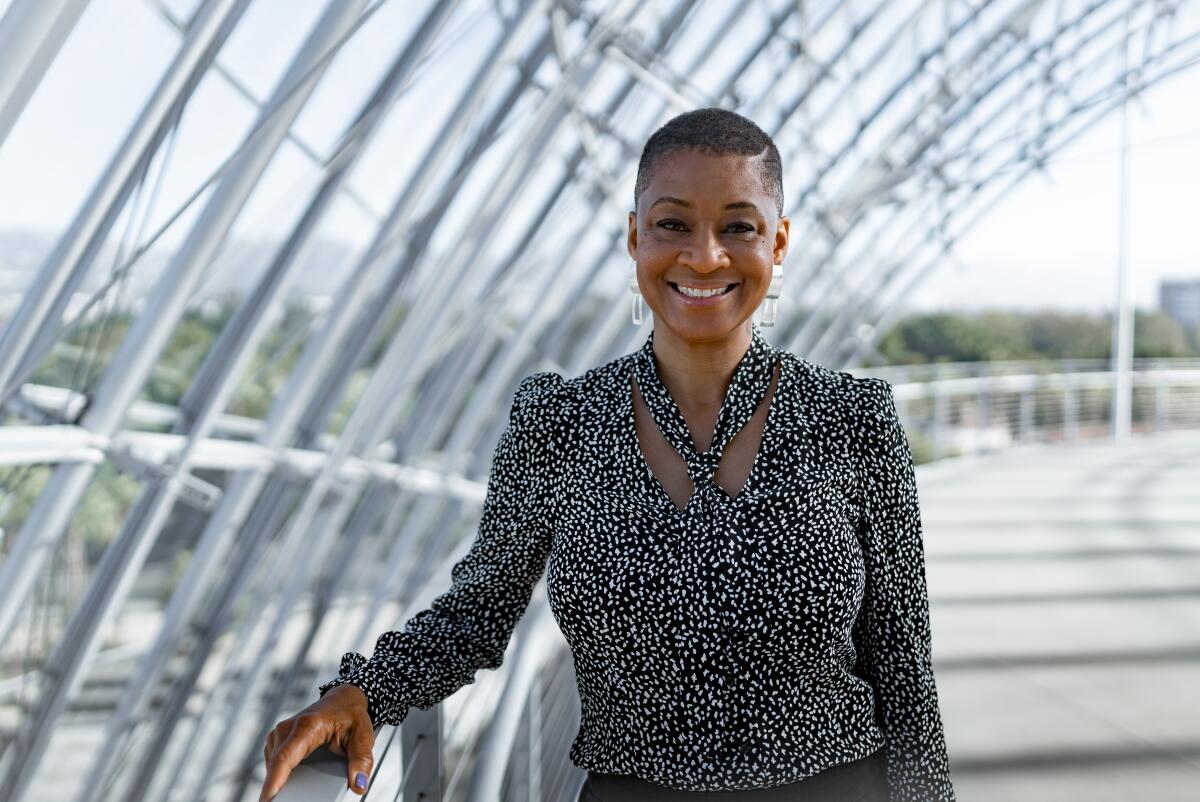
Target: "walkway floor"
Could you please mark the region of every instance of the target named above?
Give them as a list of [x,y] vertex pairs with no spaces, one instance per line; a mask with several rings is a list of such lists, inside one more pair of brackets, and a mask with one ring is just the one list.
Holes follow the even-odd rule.
[[935,668],[956,790],[962,802],[1125,801],[1132,799],[1195,802],[1200,795],[1200,431],[1136,437],[1129,445],[1100,442],[1015,449],[983,457],[958,459],[917,468],[925,536]]

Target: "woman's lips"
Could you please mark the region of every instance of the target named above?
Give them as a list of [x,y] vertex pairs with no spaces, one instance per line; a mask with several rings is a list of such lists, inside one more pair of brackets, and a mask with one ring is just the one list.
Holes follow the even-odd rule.
[[668,282],[673,296],[687,306],[697,308],[706,308],[718,305],[735,295],[741,284],[740,282],[725,286],[732,288],[723,293],[705,297],[696,297],[684,294],[675,283]]

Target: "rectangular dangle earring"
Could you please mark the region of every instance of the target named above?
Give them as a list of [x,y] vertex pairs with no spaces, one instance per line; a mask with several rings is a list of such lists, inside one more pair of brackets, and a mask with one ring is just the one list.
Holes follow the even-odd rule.
[[643,299],[637,282],[636,271],[636,262],[629,275],[628,282],[629,289],[632,296],[632,324],[640,326],[643,322]]
[[780,296],[782,285],[782,266],[776,263],[773,267],[771,281],[763,303],[761,325],[765,327],[775,326],[777,314],[777,300]]

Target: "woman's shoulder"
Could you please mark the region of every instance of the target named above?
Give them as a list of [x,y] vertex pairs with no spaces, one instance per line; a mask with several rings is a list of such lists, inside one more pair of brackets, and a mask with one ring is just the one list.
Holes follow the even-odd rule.
[[789,351],[777,348],[791,380],[805,387],[809,394],[833,403],[853,405],[856,401],[859,393],[859,384],[863,379],[846,370],[835,369],[813,361]]
[[888,381],[880,377],[858,375],[848,370],[835,369],[812,361],[787,351],[779,350],[785,365],[790,368],[786,373],[790,376],[796,398],[802,399],[812,413],[819,411],[835,418],[854,421],[856,425],[873,425],[895,418],[897,414],[892,386]]
[[539,420],[549,418],[559,419],[569,411],[565,409],[571,404],[574,394],[569,382],[560,373],[553,371],[542,371],[525,376],[518,385],[513,398],[513,415],[522,420]]
[[563,443],[572,442],[581,425],[602,425],[596,416],[604,417],[604,411],[613,409],[619,402],[620,377],[627,374],[629,354],[571,377],[564,376],[562,372],[553,370],[540,371],[525,376],[519,383],[513,398],[511,421],[518,429],[551,433],[553,440]]
[[594,404],[599,396],[612,394],[619,385],[621,377],[628,373],[629,362],[633,355],[627,354],[602,365],[592,368],[577,376],[567,377],[558,371],[541,371],[528,375],[519,382],[513,404],[526,414],[551,413],[561,416],[569,416],[583,404]]

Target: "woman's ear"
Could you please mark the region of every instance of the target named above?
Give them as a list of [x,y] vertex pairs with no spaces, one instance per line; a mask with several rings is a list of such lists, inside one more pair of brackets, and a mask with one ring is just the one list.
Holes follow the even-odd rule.
[[773,251],[775,264],[782,264],[787,254],[790,232],[790,218],[783,216],[778,220]]
[[628,219],[627,250],[631,259],[636,261],[637,243],[637,218],[636,211],[630,211]]

